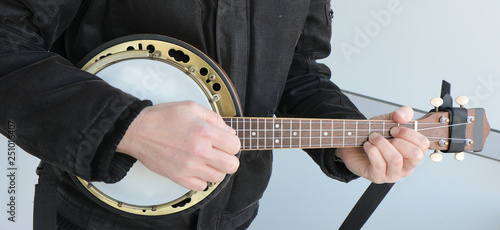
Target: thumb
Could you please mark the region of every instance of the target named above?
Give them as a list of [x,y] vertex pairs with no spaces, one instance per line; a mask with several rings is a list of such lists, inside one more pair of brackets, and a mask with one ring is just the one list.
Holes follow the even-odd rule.
[[392,115],[391,119],[400,124],[406,123],[412,120],[414,115],[414,112],[412,108],[407,106],[403,106],[395,110],[391,115]]
[[195,108],[193,109],[197,116],[209,123],[210,123],[222,129],[232,133],[236,135],[236,131],[231,127],[226,124],[224,120],[219,114],[200,105],[196,104]]
[[393,112],[376,116],[370,119],[375,120],[393,120],[396,122],[401,124],[409,122],[413,118],[414,112],[412,108],[407,106],[405,106],[397,109]]

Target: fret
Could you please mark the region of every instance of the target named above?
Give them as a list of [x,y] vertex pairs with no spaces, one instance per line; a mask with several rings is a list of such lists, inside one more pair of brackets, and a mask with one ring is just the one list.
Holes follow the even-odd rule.
[[355,133],[356,131],[355,138],[355,144],[353,145],[357,146],[358,142],[357,144],[358,134],[358,122],[356,119],[355,124]]
[[280,140],[281,144],[281,148],[283,148],[283,119],[279,119],[281,120],[281,133],[280,137],[281,141]]
[[265,141],[266,134],[266,130],[265,123],[266,119],[258,119],[258,128],[259,132],[258,133],[259,144],[259,149],[265,149],[266,147],[266,139]]
[[260,144],[259,131],[260,133],[259,128],[260,121],[259,123],[259,118],[256,118],[256,135],[255,135],[257,142],[256,140],[257,145],[257,149],[260,149]]
[[274,145],[275,141],[274,143],[274,123],[275,119],[273,119],[273,141],[272,139],[273,143],[273,150],[275,148]]
[[245,141],[245,130],[246,132],[245,127],[245,123],[246,123],[244,119],[242,119],[242,125],[243,139],[243,146],[245,146],[246,148]]
[[299,148],[302,148],[302,123],[301,121],[303,120],[299,119],[299,140],[298,138],[299,144]]
[[371,132],[371,120],[368,120],[368,136]]
[[252,118],[248,118],[248,126],[247,124],[248,130],[248,143],[249,149],[254,149],[253,140],[253,127],[252,122],[253,124]]
[[301,137],[300,138],[300,142],[301,148],[310,148],[311,146],[311,141],[310,143],[311,138],[310,133],[311,135],[311,130],[310,121],[308,122],[307,120],[303,120],[303,122],[301,122],[300,129],[301,130],[300,133]]
[[310,122],[310,146],[308,147],[315,148],[321,147],[322,134],[321,130],[321,126],[322,124],[321,120],[315,119],[311,119]]
[[344,125],[342,121],[334,121],[333,124],[333,129],[332,138],[333,142],[332,146],[335,147],[342,147],[344,143],[344,129],[343,131]]
[[311,149],[312,145],[312,120],[309,120],[309,146]]
[[281,147],[282,149],[282,137],[281,139],[282,133],[282,119],[274,119],[273,122],[273,147],[276,148]]
[[335,137],[334,132],[334,122],[335,121],[331,120],[331,135],[330,133],[331,139],[331,145],[329,146],[333,147],[335,146],[334,141],[334,135]]
[[322,123],[324,122],[320,121],[319,120],[320,124],[320,125],[319,139],[320,139],[319,147],[322,147],[322,138],[323,140],[322,135],[323,135],[322,128]]
[[293,136],[292,138],[293,134],[293,121],[290,117],[289,123],[290,127],[289,133],[290,132],[289,136],[290,136],[289,142],[290,142],[289,148],[293,148]]
[[266,136],[265,140],[266,144],[266,149],[270,149],[274,148],[274,140],[273,142],[274,136],[274,129],[273,122],[274,124],[274,119],[270,120],[272,118],[266,118],[265,126],[266,132]]
[[251,121],[251,132],[250,132],[252,140],[252,149],[259,149],[258,129],[258,118],[252,118]]
[[291,120],[289,119],[282,119],[282,137],[281,135],[282,141],[282,148],[290,148],[292,143],[291,142]]
[[385,136],[384,132],[385,130],[385,121],[383,121],[382,134],[382,136],[386,137]]
[[253,149],[258,149],[260,148],[259,127],[259,122],[260,124],[259,118],[255,118],[257,117],[253,118],[252,117],[251,124],[252,122],[252,127],[251,134],[253,141]]
[[291,147],[296,148],[300,148],[300,120],[291,120]]
[[[354,145],[356,141],[356,123],[355,121],[347,120],[349,121],[344,121],[344,131],[343,135],[345,139],[343,147],[344,146],[350,147]],[[354,138],[353,136],[354,134]]]
[[323,120],[319,122],[323,123],[321,125],[320,137],[321,135],[321,147],[326,147],[328,148],[333,147],[333,143],[331,139],[333,133],[332,132],[332,122],[329,120]]
[[241,138],[243,135],[243,133],[240,128],[240,121],[237,117],[236,119],[236,134],[240,139],[240,143],[242,148],[246,147],[245,146],[244,144],[243,146],[243,138]]
[[264,119],[264,123],[263,121],[264,129],[263,127],[264,133],[264,148],[267,148],[267,119]]
[[371,121],[362,121],[358,122],[357,136],[357,141],[356,146],[362,146],[364,142],[365,142],[368,140],[368,136],[371,132]]
[[234,126],[233,121],[233,117],[230,117],[230,119],[229,124],[227,124],[227,120],[225,120],[226,124],[228,125],[234,129],[235,129],[236,132],[237,130]]
[[345,147],[345,119],[343,122],[343,126],[342,139],[342,147]]
[[253,149],[252,140],[252,118],[247,118],[245,119],[246,127],[245,135],[246,137],[247,145],[249,149]]
[[244,118],[241,120],[243,128],[242,129],[243,135],[244,145],[246,149],[250,149],[249,141],[248,136],[248,126],[249,126],[247,118]]

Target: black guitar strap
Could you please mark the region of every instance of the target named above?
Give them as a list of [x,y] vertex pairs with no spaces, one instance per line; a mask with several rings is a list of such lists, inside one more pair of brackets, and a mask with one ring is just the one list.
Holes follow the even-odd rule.
[[346,218],[342,224],[339,229],[342,230],[352,230],[361,229],[361,228],[385,197],[392,187],[393,187],[394,183],[379,184],[371,183]]
[[41,162],[37,168],[37,173],[39,176],[38,184],[35,187],[35,198],[33,216],[33,230],[56,230],[56,208],[57,184],[59,180],[54,170],[50,164],[43,162]]

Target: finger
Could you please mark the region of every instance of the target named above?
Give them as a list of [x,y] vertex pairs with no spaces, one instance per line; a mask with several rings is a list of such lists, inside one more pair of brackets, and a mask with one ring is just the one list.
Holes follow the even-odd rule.
[[241,147],[239,138],[235,135],[236,131],[225,123],[220,115],[197,104],[193,102],[186,102],[188,109],[197,116],[203,120],[207,122],[213,126],[205,126],[204,130],[200,130],[200,135],[204,136],[208,136],[211,141],[212,146],[225,152],[231,155],[234,155],[238,153]]
[[[175,182],[184,187],[189,189],[198,191],[206,188],[208,182],[220,183],[225,177],[227,173],[219,170],[206,163],[204,160],[196,157],[189,157],[189,155],[182,154],[180,157],[185,158],[185,160],[174,166],[169,169],[166,176]],[[221,154],[224,155],[228,154]]]
[[[191,190],[200,191],[205,189],[207,185],[207,180],[200,179],[199,174],[200,176],[200,168],[207,167],[204,163],[198,160],[185,160],[187,161],[182,161],[178,164],[170,165],[172,167],[162,167],[157,173],[165,173],[160,175],[165,176],[173,181],[178,184],[186,188]],[[179,157],[186,157],[184,154]],[[163,168],[166,171],[162,171]]]
[[[236,156],[230,155],[226,153],[214,148],[209,152],[206,160],[206,164],[223,173],[231,174],[236,172],[238,168],[240,163],[238,158]],[[215,181],[210,181],[213,182]]]
[[204,181],[205,181],[205,186],[207,182],[209,182],[218,183],[223,181],[225,178],[227,174],[220,171],[208,165],[203,165],[205,166],[200,167],[194,172],[193,172],[196,177]]
[[401,138],[413,144],[414,145],[419,147],[422,152],[426,152],[429,147],[430,143],[428,139],[423,135],[411,129],[405,128],[406,127],[397,126],[399,127],[395,127],[391,128],[390,133],[392,137],[397,138]]
[[368,179],[375,183],[384,183],[385,181],[387,167],[387,163],[380,152],[377,147],[372,144],[368,141],[363,144],[364,151],[368,157],[371,167],[368,168],[368,171],[363,173],[364,174],[363,176]]
[[396,181],[400,178],[400,174],[403,167],[403,157],[393,145],[387,140],[378,133],[372,133],[369,137],[369,142],[375,146],[380,152],[383,157],[387,163],[386,176],[391,182]]
[[215,130],[215,137],[214,135],[211,141],[212,141],[212,145],[213,147],[222,151],[230,155],[235,155],[239,152],[241,148],[241,144],[240,140],[237,136],[221,130]]
[[401,124],[409,122],[413,118],[414,114],[414,112],[412,108],[407,106],[404,106],[397,109],[393,112],[391,118],[389,118],[393,120],[396,122]]
[[397,150],[402,154],[404,160],[401,177],[402,176],[403,177],[409,176],[413,171],[420,163],[423,157],[424,153],[416,146],[402,139],[396,138],[398,139],[391,139],[391,141]]
[[227,174],[219,171],[208,165],[204,165],[204,166],[198,168],[191,173],[195,176],[189,177],[185,177],[187,178],[179,183],[179,184],[184,187],[191,190],[197,191],[201,191],[205,189],[206,189],[208,181],[209,182],[216,183],[220,183],[221,182],[226,178]]
[[414,112],[412,108],[407,106],[404,106],[397,109],[393,112],[376,116],[371,118],[371,120],[394,120],[398,123],[403,124],[401,123],[406,123],[410,121],[413,118]]
[[231,127],[226,124],[223,119],[220,115],[194,102],[190,101],[186,102],[186,103],[188,107],[187,108],[196,115],[200,118],[224,130],[233,134],[236,134],[236,131]]
[[195,191],[202,191],[206,189],[207,185],[207,180],[204,180],[197,177],[189,177],[185,179],[177,182],[175,182],[187,189]]

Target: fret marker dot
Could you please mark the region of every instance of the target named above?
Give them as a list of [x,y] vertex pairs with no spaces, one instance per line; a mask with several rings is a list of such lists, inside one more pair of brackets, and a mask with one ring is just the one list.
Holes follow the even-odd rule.
[[293,135],[296,136],[297,136],[297,132],[293,132]]
[[256,136],[256,132],[252,132],[252,136]]
[[328,132],[324,132],[324,136],[328,136]]
[[275,127],[278,128],[280,127],[279,124],[276,124]]
[[350,132],[347,133],[349,137],[350,136],[353,134]]
[[279,143],[279,139],[277,139],[276,138],[275,143]]

